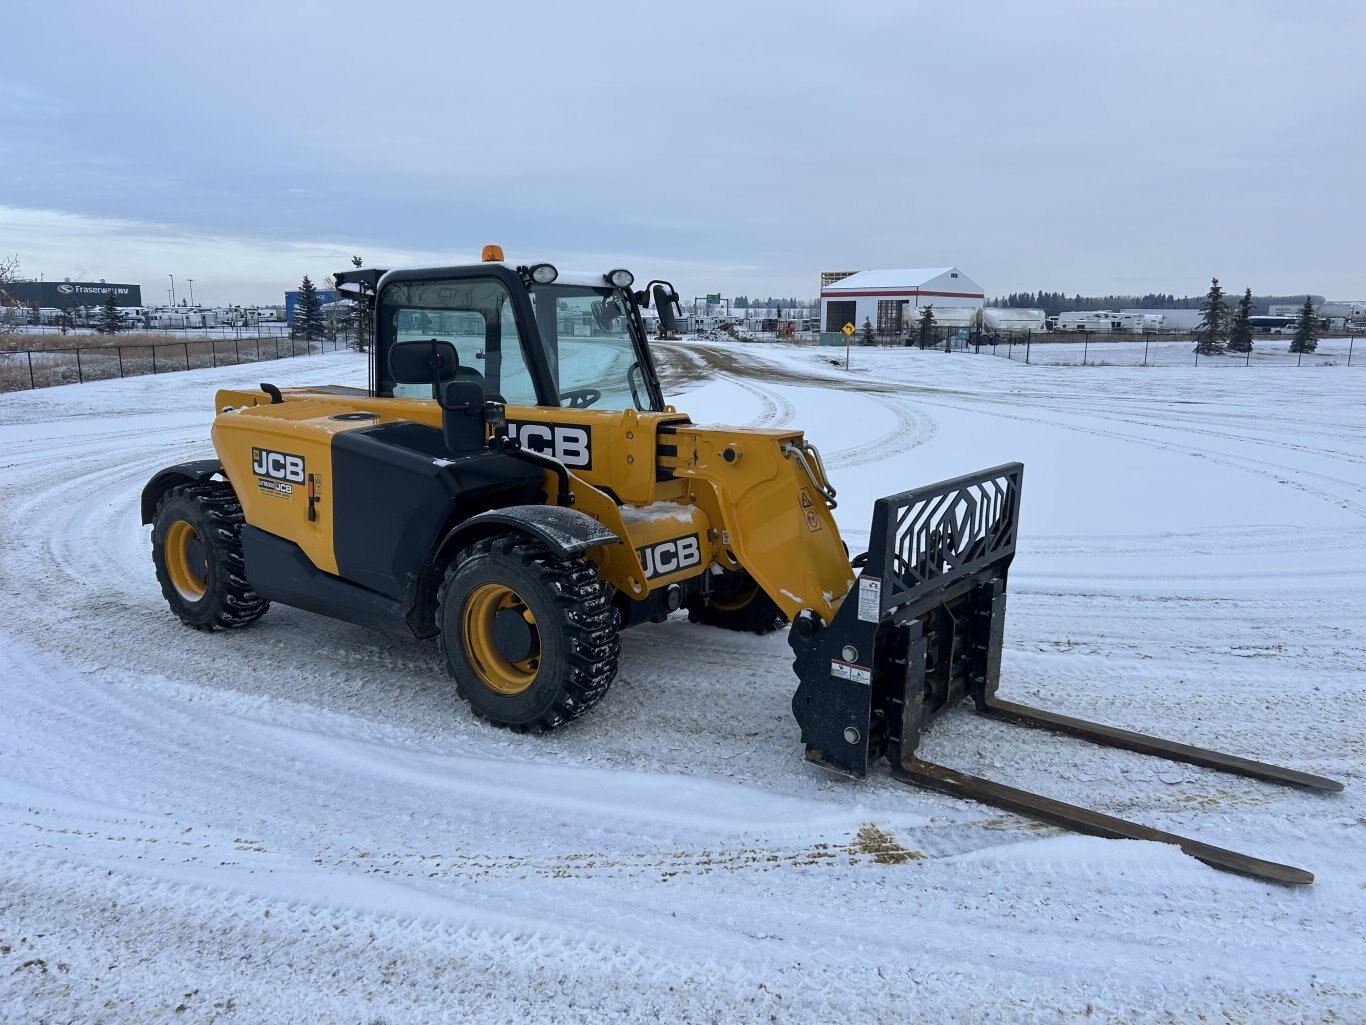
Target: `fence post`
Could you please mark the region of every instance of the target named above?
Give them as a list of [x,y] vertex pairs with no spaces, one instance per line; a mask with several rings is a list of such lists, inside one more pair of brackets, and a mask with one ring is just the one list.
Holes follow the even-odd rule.
[[83,372],[80,355],[81,351],[79,346],[75,349],[78,372],[78,383],[83,383]]
[[156,364],[156,346],[155,344],[151,346],[152,364],[152,372],[154,376],[157,373]]
[[234,339],[235,363],[234,365],[240,364],[240,351],[237,339]]
[[279,344],[279,340],[277,336],[274,340],[275,352],[275,358],[278,360],[280,357]]
[[212,365],[215,369],[217,367],[216,356],[216,339],[210,339],[211,349],[211,355]]
[[1008,339],[1008,359],[1013,360],[1013,336]]
[[1349,352],[1347,365],[1349,368],[1352,364],[1352,357],[1354,345],[1355,335],[1351,335],[1349,338]]
[[1026,335],[1026,357],[1025,361],[1027,365],[1030,363],[1030,356],[1032,344],[1032,332]]
[[116,346],[116,350],[118,358],[120,380],[124,377],[124,370],[122,354],[122,346]]
[[186,368],[187,372],[190,368],[190,364],[188,350],[188,342],[183,343],[185,358]]
[[34,376],[32,357],[32,352],[28,350],[27,355],[31,386],[31,390],[36,390],[36,384]]
[[1090,332],[1088,331],[1085,335],[1084,341],[1083,360],[1083,367],[1087,365],[1089,349],[1089,336]]
[[1148,361],[1149,345],[1150,339],[1147,333],[1145,333],[1145,350],[1143,362],[1144,366],[1148,365]]

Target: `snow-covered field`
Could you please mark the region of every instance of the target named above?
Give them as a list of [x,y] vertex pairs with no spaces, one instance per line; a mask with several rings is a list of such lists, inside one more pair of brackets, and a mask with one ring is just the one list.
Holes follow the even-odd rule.
[[1026,462],[1021,550],[1013,568],[1002,696],[1343,779],[1343,795],[1301,792],[978,720],[966,712],[939,721],[921,749],[933,760],[1317,873],[1313,887],[1287,888],[1216,872],[1163,845],[1084,838],[892,782],[883,771],[853,783],[804,763],[788,701],[795,684],[785,638],[740,636],[675,621],[628,632],[617,684],[592,715],[547,737],[519,737],[481,725],[455,699],[432,644],[407,643],[278,606],[252,629],[205,636],[179,626],[160,599],[136,502],[143,483],[160,466],[205,455],[215,387],[365,382],[364,358],[350,353],[0,396],[0,1020],[18,1022],[884,1022],[1349,1023],[1366,1018],[1366,377],[1354,369],[1045,367],[919,350],[855,350],[847,373],[818,347],[709,346],[669,343],[660,354],[689,392],[675,399],[699,421],[803,426],[821,449],[841,494],[837,518],[857,552],[874,497],[1010,459]]

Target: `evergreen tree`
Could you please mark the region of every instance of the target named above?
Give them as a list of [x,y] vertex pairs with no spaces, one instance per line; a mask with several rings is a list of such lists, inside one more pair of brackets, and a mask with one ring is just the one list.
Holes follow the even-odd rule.
[[1228,350],[1241,353],[1251,353],[1253,342],[1251,319],[1254,308],[1254,303],[1251,289],[1247,288],[1243,297],[1240,299],[1229,330]]
[[924,349],[931,343],[931,333],[935,325],[935,321],[932,304],[923,307],[917,326],[918,347]]
[[121,315],[114,292],[110,291],[100,305],[96,329],[99,334],[115,334],[121,329]]
[[310,341],[323,338],[325,333],[320,300],[315,286],[306,274],[301,281],[293,313],[291,337]]
[[866,346],[870,346],[876,344],[876,338],[874,329],[869,318],[865,317],[865,322],[861,331],[861,342]]
[[1212,279],[1212,284],[1201,306],[1201,322],[1197,333],[1198,339],[1194,352],[1201,355],[1212,355],[1224,353],[1229,324],[1229,310],[1217,277]]
[[1312,353],[1316,351],[1317,345],[1317,325],[1312,296],[1306,296],[1305,301],[1299,312],[1297,328],[1290,347],[1290,353]]
[[[368,352],[371,343],[372,325],[370,316],[373,309],[364,302],[355,301],[350,304],[351,310],[350,317],[353,328],[350,346],[363,353]],[[358,256],[352,256],[351,261],[354,268],[360,269],[363,265],[363,259]]]

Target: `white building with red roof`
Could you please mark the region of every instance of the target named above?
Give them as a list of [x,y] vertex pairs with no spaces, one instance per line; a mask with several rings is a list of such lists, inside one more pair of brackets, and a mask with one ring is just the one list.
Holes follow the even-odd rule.
[[822,285],[820,293],[822,331],[839,332],[848,322],[861,331],[866,320],[882,334],[895,334],[909,327],[917,318],[916,310],[932,304],[937,310],[950,307],[976,309],[983,307],[985,298],[983,288],[955,267],[860,271]]

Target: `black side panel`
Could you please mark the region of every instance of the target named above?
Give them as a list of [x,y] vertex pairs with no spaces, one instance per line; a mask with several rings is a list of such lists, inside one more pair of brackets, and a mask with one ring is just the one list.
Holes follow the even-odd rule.
[[437,542],[449,524],[490,509],[544,502],[542,470],[516,459],[487,450],[456,456],[447,451],[440,428],[403,421],[339,433],[333,440],[334,549],[340,577],[409,604],[416,602],[418,583]]
[[296,544],[246,524],[242,531],[242,544],[247,578],[258,594],[272,601],[410,638],[412,633],[405,619],[408,608],[403,603],[330,575],[316,568]]

